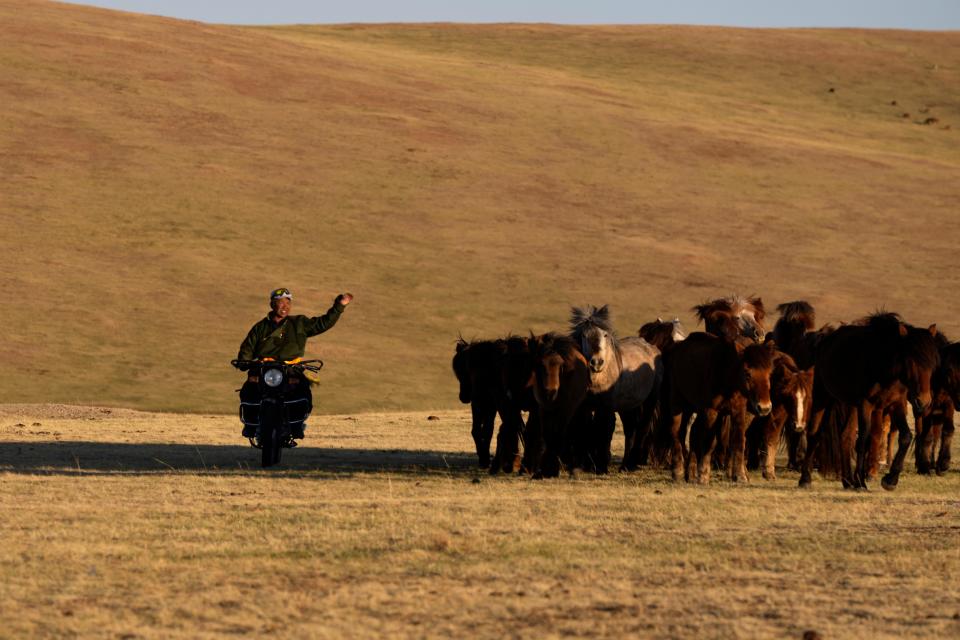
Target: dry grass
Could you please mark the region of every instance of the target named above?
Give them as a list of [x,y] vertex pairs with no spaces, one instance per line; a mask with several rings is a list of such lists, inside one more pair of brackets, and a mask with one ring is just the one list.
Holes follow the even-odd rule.
[[[408,25],[260,28],[215,26],[38,1],[0,0],[0,286],[20,303],[0,305],[0,323],[8,329],[0,353],[0,396],[8,401],[84,403],[184,411],[232,412],[238,381],[227,365],[247,329],[266,311],[265,291],[282,284],[295,290],[297,312],[322,312],[340,290],[358,295],[340,326],[313,342],[310,353],[328,360],[322,411],[456,407],[449,359],[457,332],[479,337],[561,328],[570,304],[610,303],[624,335],[658,315],[678,315],[691,325],[690,305],[734,291],[760,294],[771,304],[804,297],[816,305],[822,321],[848,320],[885,305],[918,324],[933,322],[960,335],[950,292],[960,289],[960,274],[948,259],[960,239],[954,219],[960,173],[960,102],[960,34],[843,30],[746,30],[713,28]],[[937,126],[915,124],[934,115]]]
[[238,446],[236,419],[219,416],[146,414],[114,409],[36,406],[0,407],[0,612],[3,635],[41,637],[214,637],[251,634],[291,637],[541,637],[590,636],[797,638],[812,628],[827,637],[945,637],[960,634],[959,473],[929,479],[906,473],[897,492],[850,493],[822,480],[808,493],[796,489],[797,475],[783,470],[773,484],[756,477],[749,486],[676,487],[662,471],[538,482],[516,477],[490,477],[475,469],[466,413],[441,412],[439,421],[427,421],[424,413],[329,416],[313,421],[305,446],[288,453],[283,469],[260,471],[253,450]]

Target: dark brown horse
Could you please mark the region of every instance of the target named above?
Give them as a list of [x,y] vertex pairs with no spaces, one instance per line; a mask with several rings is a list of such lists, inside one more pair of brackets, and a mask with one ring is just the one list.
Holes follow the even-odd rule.
[[538,407],[539,442],[542,442],[542,449],[531,456],[531,466],[535,469],[534,478],[557,477],[562,465],[571,471],[582,463],[577,453],[585,449],[590,437],[588,432],[590,424],[589,416],[585,414],[584,400],[587,396],[590,383],[590,367],[572,339],[556,333],[548,333],[540,336],[530,336],[528,343],[533,363],[535,382],[533,391]]
[[[901,392],[912,403],[916,414],[922,414],[932,401],[931,378],[940,358],[933,336],[935,329],[918,329],[903,323],[896,313],[877,313],[855,324],[842,326],[822,339],[816,351],[813,413],[808,430],[808,446],[800,478],[800,487],[810,487],[813,454],[821,437],[821,423],[833,429],[836,422],[845,422],[840,431],[838,465],[843,486],[847,488],[866,488],[871,429],[884,410],[895,405]],[[885,489],[895,489],[912,436],[905,421],[896,425],[899,432],[899,449],[896,458],[881,483]],[[827,433],[821,465],[832,463],[831,446],[839,440]],[[845,420],[823,420],[826,409],[832,405]]]
[[780,442],[784,440],[789,432],[797,432],[805,429],[812,405],[813,368],[802,371],[788,354],[778,351],[773,355],[773,367],[771,375],[771,392],[772,412],[767,416],[756,416],[748,429],[749,468],[757,469],[763,461],[763,478],[770,480],[775,479],[775,456]]
[[477,340],[469,342],[461,338],[457,341],[456,352],[453,357],[453,371],[460,384],[460,402],[469,403],[473,421],[471,432],[479,461],[480,469],[490,468],[490,445],[497,414],[502,408],[508,408],[501,416],[501,425],[497,440],[497,450],[491,472],[514,465],[513,461],[519,448],[518,438],[524,424],[519,411],[512,411],[504,402],[504,391],[501,368],[507,353],[508,340],[521,338],[512,338],[497,340]]
[[[729,468],[730,478],[735,481],[747,479],[744,458],[748,408],[753,415],[767,415],[771,412],[770,385],[774,348],[770,345],[751,345],[743,349],[730,341],[707,333],[695,332],[664,354],[665,374],[661,399],[660,444],[669,446],[674,480],[679,481],[684,474],[688,481],[710,482],[710,457],[717,441],[719,427],[726,416],[731,417]],[[694,411],[698,414],[691,431],[689,459],[685,465],[682,437],[682,427],[686,418]]]
[[[950,343],[943,334],[938,334],[938,340],[940,363],[934,374],[932,381],[933,391],[933,401],[929,410],[917,418],[916,425],[917,440],[916,447],[916,468],[918,473],[927,474],[934,470],[939,475],[949,470],[951,455],[951,443],[954,431],[954,416],[960,404],[960,343]],[[934,462],[934,454],[938,444],[940,449]]]
[[[498,434],[497,451],[494,462],[491,466],[491,473],[495,473],[499,470],[509,473],[518,471],[522,468],[531,473],[529,458],[539,448],[537,420],[538,408],[533,392],[535,383],[533,360],[527,339],[517,336],[512,336],[505,339],[505,352],[501,360],[500,370],[501,380],[501,392],[498,396],[498,412],[501,416],[502,424]],[[522,439],[524,446],[524,457],[520,458],[517,446]],[[523,423],[522,412],[529,412],[526,424]]]

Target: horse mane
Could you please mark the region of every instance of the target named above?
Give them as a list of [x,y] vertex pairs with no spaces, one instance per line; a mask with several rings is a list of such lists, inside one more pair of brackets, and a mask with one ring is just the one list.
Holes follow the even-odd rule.
[[695,312],[699,320],[705,324],[710,318],[719,313],[733,315],[734,311],[732,303],[726,299],[718,299],[695,306],[690,310]]
[[879,310],[852,323],[858,326],[863,326],[875,331],[883,333],[899,333],[903,321],[901,316],[894,312],[888,312],[884,310]]
[[554,332],[551,332],[538,336],[531,335],[530,350],[533,355],[538,358],[554,354],[558,355],[566,362],[570,362],[575,359],[583,357],[575,340],[569,336]]
[[745,309],[753,312],[755,320],[759,323],[765,318],[765,309],[761,298],[757,296],[751,296],[745,297],[735,294],[725,298],[730,304],[731,308],[735,315],[740,315]]
[[781,304],[777,306],[777,311],[782,315],[778,323],[783,322],[802,325],[806,331],[814,330],[815,324],[815,310],[809,303],[803,300],[799,300]]
[[588,307],[572,307],[570,321],[571,333],[574,335],[580,335],[590,326],[594,326],[614,335],[616,333],[611,322],[610,311],[608,305],[603,305],[601,308],[591,305]]
[[584,308],[572,307],[570,323],[571,330],[570,337],[579,342],[586,331],[591,328],[596,328],[606,332],[609,336],[618,364],[620,363],[621,351],[619,338],[612,325],[610,309],[606,304],[599,308],[592,305]]
[[649,322],[640,327],[638,331],[638,335],[652,345],[656,347],[662,352],[675,342],[673,335],[675,330],[675,326],[674,322],[668,321],[663,321],[659,318],[655,321]]
[[773,357],[775,371],[780,368],[787,374],[777,377],[782,381],[782,385],[779,389],[780,392],[792,394],[801,389],[808,394],[812,393],[812,381],[799,374],[803,372],[792,357],[788,353],[778,351]]
[[731,302],[727,299],[718,299],[709,302],[694,306],[691,310],[696,313],[699,319],[704,324],[706,332],[731,341],[736,340],[740,333],[740,327]]
[[752,369],[772,369],[774,362],[774,351],[769,345],[751,344],[744,348],[741,358],[746,365]]
[[904,347],[903,354],[906,359],[925,369],[934,369],[940,364],[940,349],[934,334],[928,329],[905,324],[907,330],[907,334],[904,340]]

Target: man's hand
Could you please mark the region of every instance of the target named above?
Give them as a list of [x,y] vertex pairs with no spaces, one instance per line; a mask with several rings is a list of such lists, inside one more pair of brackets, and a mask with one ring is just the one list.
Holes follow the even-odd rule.
[[343,306],[347,306],[353,299],[353,295],[349,293],[343,293],[338,296],[336,302]]

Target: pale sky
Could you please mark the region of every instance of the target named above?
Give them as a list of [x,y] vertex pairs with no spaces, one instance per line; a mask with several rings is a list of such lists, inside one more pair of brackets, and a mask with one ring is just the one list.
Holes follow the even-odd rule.
[[348,0],[344,1],[294,0],[94,0],[74,3],[209,22],[236,24],[264,24],[374,22],[542,22],[569,24],[689,24],[757,27],[848,27],[947,30],[960,30],[960,0],[577,0],[489,0],[465,2],[438,0]]

